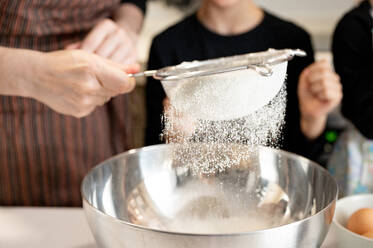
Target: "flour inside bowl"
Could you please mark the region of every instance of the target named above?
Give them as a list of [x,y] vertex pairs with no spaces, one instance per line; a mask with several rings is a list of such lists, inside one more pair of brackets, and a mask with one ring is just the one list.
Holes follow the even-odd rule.
[[178,232],[200,234],[218,234],[241,233],[250,232],[260,230],[262,230],[287,224],[292,222],[291,220],[287,220],[287,222],[282,222],[274,217],[261,215],[253,212],[254,213],[249,213],[245,216],[241,216],[226,218],[222,218],[214,216],[209,216],[205,219],[189,218],[176,218],[169,222],[166,226],[166,230],[174,232]]

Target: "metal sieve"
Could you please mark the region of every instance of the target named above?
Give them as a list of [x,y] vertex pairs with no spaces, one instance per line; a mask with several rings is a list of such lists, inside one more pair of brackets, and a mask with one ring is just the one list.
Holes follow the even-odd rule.
[[178,65],[165,67],[157,70],[151,70],[129,75],[129,76],[134,77],[151,76],[161,81],[178,80],[196,77],[213,75],[223,73],[241,70],[250,69],[254,70],[262,76],[271,76],[273,72],[271,67],[290,60],[295,56],[306,56],[305,52],[299,49],[284,49],[280,50],[270,49],[263,52],[251,53],[235,56],[226,57],[202,61],[184,62]]
[[184,62],[175,66],[166,67],[160,70],[148,71],[131,75],[135,77],[142,76],[152,76],[156,79],[160,80],[167,96],[170,101],[172,106],[181,114],[195,120],[230,120],[248,116],[268,104],[281,91],[286,80],[287,65],[289,60],[296,56],[306,56],[305,51],[288,49],[280,50],[270,49],[266,51],[202,61]]

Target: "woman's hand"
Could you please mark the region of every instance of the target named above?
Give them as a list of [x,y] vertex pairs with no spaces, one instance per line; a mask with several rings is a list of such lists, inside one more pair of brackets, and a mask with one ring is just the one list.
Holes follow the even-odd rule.
[[91,53],[80,50],[60,51],[39,54],[39,58],[35,59],[28,72],[29,77],[26,85],[23,90],[25,96],[31,97],[39,101],[44,103],[59,113],[78,117],[82,117],[88,115],[98,106],[102,105],[116,95],[129,92],[135,87],[135,81],[127,76],[127,73],[136,73],[139,69],[137,65],[127,66],[122,65],[103,58]]
[[328,115],[340,102],[342,98],[342,87],[339,76],[335,73],[333,71],[330,64],[327,61],[324,60],[314,63],[308,67],[301,73],[299,81],[298,90],[299,105],[301,114],[301,129],[305,136],[311,139],[317,138],[323,131],[325,127]]
[[136,45],[138,37],[137,33],[124,25],[120,25],[110,19],[104,19],[97,24],[89,33],[84,40],[70,45],[65,48],[68,49],[81,49],[90,52],[94,53],[100,56],[111,60],[115,62],[125,64],[132,63],[136,61],[137,57]]

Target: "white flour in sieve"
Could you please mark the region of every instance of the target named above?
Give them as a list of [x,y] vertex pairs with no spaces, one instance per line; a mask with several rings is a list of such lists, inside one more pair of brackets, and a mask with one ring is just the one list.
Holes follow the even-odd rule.
[[[228,73],[231,75],[240,77],[238,81],[232,78],[228,84],[223,81],[214,82],[215,87],[211,87],[212,84],[206,85],[201,84],[205,79],[200,82],[194,81],[190,86],[180,85],[171,89],[165,89],[172,105],[165,112],[163,119],[165,127],[163,131],[163,135],[167,142],[174,144],[174,159],[176,163],[190,168],[193,173],[200,174],[211,174],[223,171],[233,166],[239,165],[242,160],[248,159],[252,150],[247,146],[265,145],[275,147],[278,143],[284,121],[286,102],[286,87],[284,83],[287,63],[283,63],[286,68],[281,67],[281,75],[275,73],[261,82],[266,84],[254,92],[247,92],[248,89],[254,90],[253,85],[257,85],[258,81],[252,82],[256,77],[249,76],[245,82],[242,78],[242,72]],[[246,94],[251,96],[255,95],[255,99],[248,99],[243,96]],[[231,82],[238,82],[237,86]],[[225,76],[220,79],[227,79]],[[222,83],[221,88],[218,83]]]
[[264,106],[275,97],[282,87],[285,80],[287,67],[287,61],[272,67],[273,74],[267,77],[261,75],[253,70],[243,70],[224,73],[207,76],[183,79],[178,81],[163,81],[162,84],[173,106],[180,112],[187,113],[188,117],[205,120],[228,120],[235,119],[249,115]]

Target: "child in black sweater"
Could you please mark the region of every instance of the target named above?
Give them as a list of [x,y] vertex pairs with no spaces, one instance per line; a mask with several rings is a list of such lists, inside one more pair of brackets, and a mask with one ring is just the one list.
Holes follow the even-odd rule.
[[[320,137],[324,130],[328,113],[339,103],[342,95],[338,76],[332,71],[330,66],[325,61],[314,63],[313,51],[309,35],[302,29],[291,23],[278,18],[256,6],[252,0],[203,0],[200,7],[196,13],[188,17],[179,23],[169,28],[154,39],[152,45],[149,58],[148,69],[157,69],[166,66],[179,64],[184,61],[203,60],[266,50],[270,48],[280,49],[291,48],[299,48],[305,50],[309,56],[302,58],[295,58],[288,64],[286,121],[283,133],[281,148],[315,159],[321,150],[322,144]],[[160,136],[162,131],[161,116],[163,109],[162,103],[166,96],[160,82],[150,78],[146,87],[147,114],[146,145],[161,143]]]

